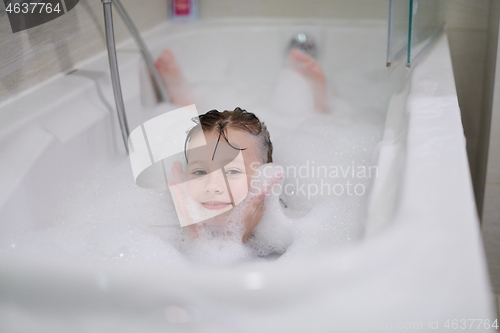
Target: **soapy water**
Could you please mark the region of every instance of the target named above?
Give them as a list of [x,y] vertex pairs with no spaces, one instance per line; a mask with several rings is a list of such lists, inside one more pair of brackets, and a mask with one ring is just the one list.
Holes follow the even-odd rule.
[[284,254],[279,260],[287,260],[295,256],[310,255],[342,246],[349,246],[359,241],[363,231],[364,210],[371,183],[376,176],[376,170],[370,175],[367,170],[373,165],[373,150],[381,136],[383,110],[368,110],[335,96],[331,101],[332,115],[318,115],[310,113],[295,114],[287,113],[286,109],[272,110],[257,106],[246,109],[253,112],[267,124],[274,147],[274,164],[263,166],[256,175],[257,181],[267,181],[277,172],[283,172],[286,178],[273,186],[266,197],[264,215],[246,244],[241,241],[243,229],[240,221],[245,202],[233,209],[226,223],[219,223],[199,229],[197,238],[191,237],[187,228],[180,228],[170,191],[142,189],[135,185],[128,159],[95,165],[79,180],[84,186],[66,185],[64,198],[55,211],[50,226],[44,229],[28,230],[0,247],[0,252],[11,251],[104,261],[113,264],[147,263],[163,266],[179,266],[195,264],[227,265],[274,259]]
[[[273,185],[276,176],[281,176],[281,168],[273,164],[265,164],[258,168],[254,174],[251,181],[252,185],[246,198],[239,204],[229,211],[220,215],[216,215],[201,223],[194,224],[187,228],[182,229],[184,236],[179,248],[181,252],[193,262],[204,263],[236,263],[270,255],[274,253],[282,254],[290,243],[288,234],[290,233],[288,220],[279,208],[279,193],[275,194],[270,190],[268,195],[265,199],[267,213],[259,225],[260,237],[256,233],[245,246],[241,241],[245,231],[244,218],[245,211],[255,197],[262,193],[262,189],[277,187],[279,183]],[[183,200],[193,201],[187,194]],[[196,237],[190,237],[195,232]],[[280,212],[279,215],[272,212]],[[272,234],[272,238],[267,237]]]

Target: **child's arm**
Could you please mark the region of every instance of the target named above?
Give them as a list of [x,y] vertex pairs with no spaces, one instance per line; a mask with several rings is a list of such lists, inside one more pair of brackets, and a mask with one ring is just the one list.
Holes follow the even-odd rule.
[[262,218],[264,210],[264,199],[265,193],[263,193],[254,198],[250,203],[245,211],[244,223],[245,227],[245,232],[242,238],[242,242],[246,242],[252,231],[258,223]]

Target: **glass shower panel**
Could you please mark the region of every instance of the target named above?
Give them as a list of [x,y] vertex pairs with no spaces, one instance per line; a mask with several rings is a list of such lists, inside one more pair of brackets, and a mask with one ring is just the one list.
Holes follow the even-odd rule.
[[408,46],[408,37],[409,15],[410,0],[390,0],[389,7],[389,19],[387,53],[387,67],[389,67],[404,55],[406,55]]
[[405,56],[406,66],[411,68],[411,63],[417,59],[423,52],[436,38],[442,32],[444,24],[444,0],[390,0],[389,5],[388,43],[387,50],[387,66],[389,67]]
[[409,18],[410,22],[409,27],[409,38],[407,58],[407,67],[410,67],[412,63],[430,44],[439,36],[443,29],[444,25],[444,8],[443,0],[410,0],[410,13]]

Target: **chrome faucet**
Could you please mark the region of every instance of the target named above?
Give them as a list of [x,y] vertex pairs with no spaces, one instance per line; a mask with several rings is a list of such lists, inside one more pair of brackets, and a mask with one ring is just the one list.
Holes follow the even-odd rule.
[[317,54],[317,49],[316,44],[313,38],[305,33],[303,32],[298,32],[292,39],[289,45],[289,50],[293,49],[297,49],[311,56],[311,57],[316,58]]

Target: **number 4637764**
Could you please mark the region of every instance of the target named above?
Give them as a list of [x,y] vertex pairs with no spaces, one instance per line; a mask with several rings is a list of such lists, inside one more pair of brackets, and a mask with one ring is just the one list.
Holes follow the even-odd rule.
[[39,14],[45,13],[48,14],[54,12],[61,13],[60,3],[58,3],[54,6],[50,3],[9,3],[6,8],[6,12],[18,14],[19,13],[28,14],[26,13]]
[[488,329],[493,328],[498,329],[497,318],[493,323],[488,319],[451,319],[453,320],[447,319],[444,325],[444,328],[449,329],[454,329],[452,330],[459,329]]

